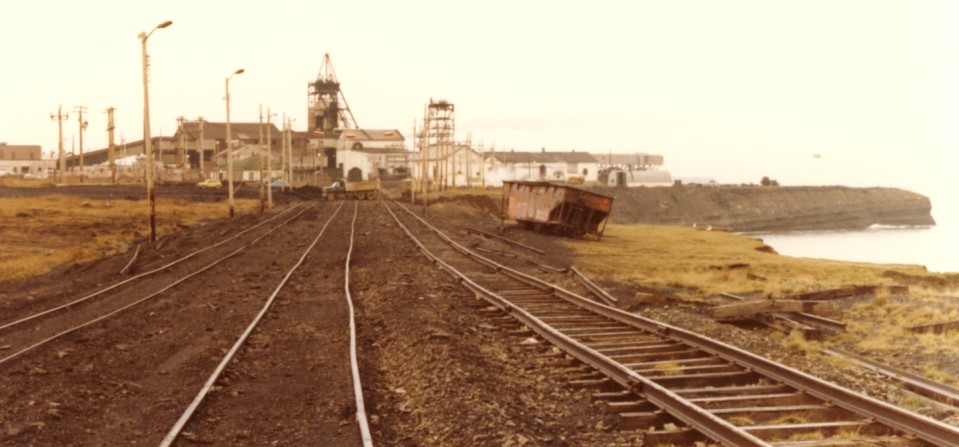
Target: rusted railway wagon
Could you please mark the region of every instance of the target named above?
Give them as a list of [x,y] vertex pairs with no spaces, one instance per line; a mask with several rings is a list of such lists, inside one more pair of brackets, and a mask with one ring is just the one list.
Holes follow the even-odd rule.
[[505,181],[503,185],[503,216],[508,219],[516,220],[522,228],[547,233],[579,237],[590,235],[599,239],[603,234],[612,207],[613,197],[595,193],[568,185],[548,182],[520,181]]

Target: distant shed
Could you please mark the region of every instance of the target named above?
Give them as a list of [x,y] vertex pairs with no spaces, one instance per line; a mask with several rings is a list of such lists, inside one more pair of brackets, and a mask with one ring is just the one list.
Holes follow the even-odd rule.
[[612,207],[613,197],[588,191],[568,185],[548,182],[512,181],[503,181],[503,217],[517,221],[522,228],[547,233],[578,237],[590,235],[600,238],[604,231]]

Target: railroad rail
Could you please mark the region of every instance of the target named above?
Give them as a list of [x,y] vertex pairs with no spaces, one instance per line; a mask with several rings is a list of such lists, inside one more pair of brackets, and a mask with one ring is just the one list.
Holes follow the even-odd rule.
[[[1,325],[0,332],[29,323],[37,323],[33,330],[28,328],[0,338],[14,352],[0,359],[0,365],[64,336],[112,317],[139,304],[143,303],[237,255],[299,217],[316,204],[292,208],[243,230],[230,237],[190,253],[185,256],[156,268],[103,288],[67,303],[32,314]],[[235,249],[219,255],[207,263],[189,266],[188,272],[167,281],[158,289],[144,294],[141,290],[141,281],[172,268],[202,253],[218,248],[231,241],[237,240],[241,236],[276,220],[281,217],[287,217],[258,236]],[[64,310],[77,308],[80,304],[96,304],[96,308],[91,308],[82,323],[57,328],[50,321]],[[100,300],[92,299],[101,296]],[[9,339],[18,338],[14,341]]]
[[[307,245],[299,259],[287,272],[266,300],[260,310],[224,356],[190,403],[160,443],[161,447],[171,446],[180,435],[242,347],[264,317],[270,310],[279,294],[290,281],[293,274],[297,271],[317,245],[346,202],[340,202],[336,209],[320,229],[311,243]],[[352,255],[356,220],[359,204],[354,200],[354,209],[351,227],[349,246],[346,258],[344,292],[349,307],[350,357],[356,407],[356,419],[359,426],[360,436],[364,447],[372,447],[373,443],[365,408],[357,359],[355,325],[352,300],[349,288],[349,266]]]
[[[696,333],[604,305],[495,262],[464,247],[401,205],[383,204],[401,228],[427,257],[476,295],[577,360],[590,366],[594,371],[583,374],[576,383],[619,388],[617,392],[600,393],[597,397],[607,400],[610,411],[619,413],[625,427],[644,428],[646,444],[671,443],[686,445],[707,438],[727,446],[751,446],[928,445],[959,446],[959,428],[951,426],[852,391]],[[683,427],[669,430],[669,424]]]

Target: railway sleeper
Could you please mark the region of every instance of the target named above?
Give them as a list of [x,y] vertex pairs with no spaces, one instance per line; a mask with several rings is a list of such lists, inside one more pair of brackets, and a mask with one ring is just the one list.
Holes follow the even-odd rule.
[[[523,337],[531,337],[536,334],[527,327],[523,325],[517,325],[516,328],[508,330],[507,333],[512,336]],[[537,339],[537,344],[540,344],[542,342]]]
[[587,336],[596,334],[619,333],[625,330],[630,330],[629,326],[621,325],[612,325],[608,322],[603,325],[594,326],[568,325],[553,326],[557,329],[560,329],[565,334],[571,336],[576,336],[583,335]]
[[691,388],[672,390],[676,393],[688,399],[699,399],[716,398],[727,396],[733,396],[737,398],[743,398],[746,396],[758,396],[772,394],[780,394],[788,391],[792,394],[792,389],[782,384],[752,384],[744,386],[714,387]]
[[637,346],[632,349],[633,352],[621,353],[623,352],[610,354],[606,352],[606,356],[621,363],[629,363],[642,358],[646,357],[651,354],[674,352],[680,348],[686,348],[686,346],[675,342],[663,341],[662,343],[643,346]]
[[627,413],[646,412],[658,410],[656,406],[648,401],[644,400],[626,400],[624,401],[609,401],[605,402],[607,412],[618,414]]
[[825,422],[845,419],[850,417],[851,413],[843,409],[834,406],[822,404],[800,405],[725,408],[710,410],[713,414],[728,420],[738,426],[762,425],[780,423],[784,421],[800,421],[804,423]]
[[631,364],[631,369],[637,372],[649,369],[653,369],[662,370],[669,366],[683,366],[688,367],[706,365],[728,365],[728,362],[718,357],[708,356],[704,357],[664,361],[655,361],[635,364],[635,363]]
[[860,436],[886,436],[896,434],[892,428],[878,423],[862,420],[853,421],[836,421],[828,422],[747,426],[739,428],[766,440],[787,440],[792,437],[799,437],[812,435],[825,437],[840,436],[847,438],[851,435]]
[[572,382],[584,381],[591,380],[599,380],[604,379],[607,377],[600,372],[594,371],[589,372],[581,372],[569,374],[565,374],[567,378]]
[[761,376],[752,371],[741,370],[733,372],[725,372],[694,374],[687,374],[668,376],[649,377],[649,379],[659,384],[670,388],[694,386],[703,386],[708,384],[719,385],[742,385],[756,382]]
[[616,391],[602,392],[592,393],[591,398],[593,402],[599,401],[610,402],[618,402],[635,400],[638,396],[633,392],[626,390],[620,389]]
[[644,433],[643,446],[672,445],[690,446],[698,443],[708,443],[713,442],[700,433],[688,427],[679,427],[674,429],[654,430],[649,430]]
[[611,321],[607,319],[600,317],[574,316],[561,315],[553,316],[542,316],[538,315],[537,318],[556,328],[561,328],[572,324],[574,327],[597,326],[609,325]]
[[608,356],[613,357],[620,355],[639,354],[643,354],[647,352],[647,349],[657,349],[662,346],[668,345],[676,347],[677,343],[667,340],[658,338],[647,341],[632,343],[621,345],[616,345],[605,347],[594,347],[595,350]]
[[634,337],[641,336],[646,333],[638,330],[623,330],[625,331],[605,332],[592,334],[580,335],[576,336],[582,344],[583,343],[594,341],[609,341],[630,340]]
[[680,425],[679,420],[662,410],[657,410],[650,411],[626,412],[619,413],[617,428],[621,430],[647,430],[667,426],[667,424]]
[[670,367],[670,362],[664,362],[664,367],[641,370],[633,370],[637,373],[651,378],[665,376],[672,376],[684,374],[699,373],[708,373],[731,372],[742,371],[741,367],[732,364],[702,365]]
[[608,349],[629,348],[651,344],[657,344],[662,343],[663,339],[657,336],[647,334],[641,337],[636,337],[623,341],[616,341],[594,342],[586,343],[590,348],[601,352]]
[[569,383],[572,388],[586,389],[588,388],[595,389],[602,391],[612,391],[621,390],[621,386],[617,383],[607,377],[600,377],[602,378],[577,380],[571,380]]
[[709,355],[702,351],[694,348],[678,348],[673,351],[655,353],[638,356],[637,355],[633,362],[626,363],[620,362],[629,368],[633,368],[637,365],[644,365],[650,362],[663,362],[673,360],[699,358],[703,358],[704,355]]
[[786,393],[778,393],[750,395],[698,398],[686,398],[691,402],[709,411],[726,408],[735,408],[765,406],[777,406],[806,405],[820,403],[821,401],[807,394],[799,392],[790,392]]
[[773,442],[771,444],[777,447],[858,447],[862,446],[879,447],[924,447],[928,445],[922,441],[900,437],[892,436],[885,436],[883,437],[867,437],[852,439],[845,439],[837,438],[821,440],[807,440],[791,441]]

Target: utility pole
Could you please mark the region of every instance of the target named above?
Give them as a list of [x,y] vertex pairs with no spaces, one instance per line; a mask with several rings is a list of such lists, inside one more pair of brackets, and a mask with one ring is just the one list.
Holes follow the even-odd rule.
[[156,240],[155,207],[155,195],[153,179],[153,160],[152,141],[150,127],[148,84],[148,76],[149,58],[147,50],[147,39],[158,29],[166,28],[172,24],[172,21],[166,21],[154,27],[149,33],[142,32],[137,36],[141,41],[141,56],[144,105],[143,118],[144,123],[143,130],[143,137],[146,160],[146,180],[148,207],[150,234],[150,241],[152,245]]
[[60,183],[66,183],[66,166],[64,154],[62,124],[63,120],[69,119],[70,116],[62,114],[62,105],[59,105],[56,115],[51,113],[50,120],[56,120],[58,124],[58,141],[59,159]]
[[281,162],[281,179],[285,182],[281,184],[281,192],[285,192],[285,184],[286,183],[289,183],[290,179],[287,178],[287,166],[286,135],[286,130],[287,120],[285,112],[282,117]]
[[83,113],[87,107],[81,106],[76,106],[75,108],[79,115],[78,117],[79,133],[79,155],[80,183],[84,183],[84,163],[83,140],[83,132],[88,126],[88,122],[83,120]]
[[[412,175],[412,170],[410,174],[411,174],[410,192],[411,196],[410,199],[410,203],[415,206],[416,192],[416,177]],[[412,142],[412,148],[415,152],[417,150],[416,131],[416,120],[414,115],[413,121]],[[422,156],[422,151],[418,151],[421,158]]]
[[293,153],[292,130],[292,123],[293,119],[289,117],[287,119],[287,139],[288,145],[287,147],[289,152],[288,155],[288,169],[289,187],[292,192],[293,178]]
[[259,181],[260,185],[259,187],[260,205],[260,214],[264,211],[265,204],[264,189],[264,183],[263,156],[262,152],[263,146],[263,118],[262,103],[259,107],[258,146]]
[[200,172],[201,180],[205,179],[205,159],[204,150],[205,152],[204,143],[204,121],[202,117],[199,117],[198,120],[199,134],[199,138],[197,144],[197,148],[199,155],[199,168]]
[[117,184],[117,172],[115,160],[115,155],[114,132],[115,131],[114,114],[115,108],[111,107],[106,110],[108,115],[108,152],[109,164],[111,172],[111,181],[113,184]]
[[[271,128],[272,129],[271,119],[272,115],[268,106],[267,111],[267,158],[268,180],[272,183],[272,150]],[[271,210],[273,208],[272,193],[272,184],[267,186],[267,196],[268,206]]]
[[473,151],[472,146],[471,132],[469,132],[467,136],[466,155],[466,184],[467,188],[472,188],[472,173],[471,166],[472,168],[471,160],[471,156]]
[[234,219],[234,202],[233,179],[233,163],[231,126],[230,123],[230,105],[229,82],[232,77],[238,74],[242,74],[245,70],[240,68],[225,79],[225,83],[226,123],[226,154],[227,160],[228,182],[229,219]]
[[181,116],[177,118],[179,138],[177,142],[177,164],[181,169],[185,167],[186,141],[185,142],[186,134],[184,126],[185,121],[185,117]]

